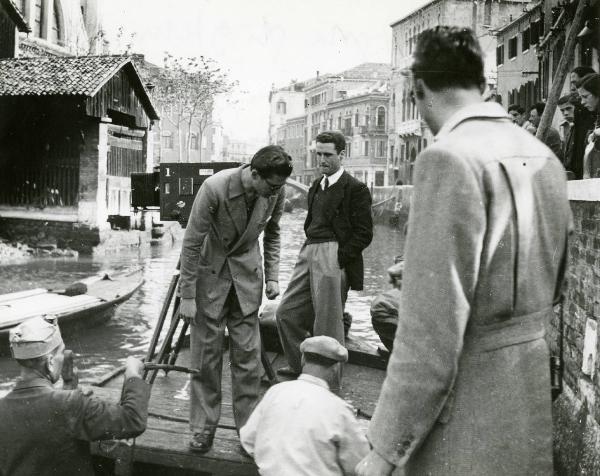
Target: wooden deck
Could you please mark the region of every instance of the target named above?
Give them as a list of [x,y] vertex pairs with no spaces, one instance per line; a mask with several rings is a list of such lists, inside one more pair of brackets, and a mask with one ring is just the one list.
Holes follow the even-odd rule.
[[[105,467],[114,465],[115,474],[164,475],[258,475],[257,469],[251,458],[242,455],[233,419],[231,400],[231,375],[229,371],[228,354],[225,351],[223,374],[223,402],[221,419],[212,448],[206,455],[190,452],[188,445],[191,435],[188,424],[189,412],[188,375],[179,373],[171,373],[166,376],[161,370],[153,386],[149,409],[149,418],[146,432],[135,440],[112,442],[93,443],[92,451]],[[342,396],[359,411],[359,424],[366,429],[368,416],[372,415],[385,374],[384,370],[348,363],[344,369],[344,375]],[[119,374],[104,383],[102,387],[94,387],[94,395],[113,401],[118,401],[123,377]],[[275,370],[285,365],[284,359],[279,354],[269,353],[269,357]],[[189,350],[184,348],[178,360],[178,365],[189,366]],[[263,391],[267,391],[268,385],[265,381]]]

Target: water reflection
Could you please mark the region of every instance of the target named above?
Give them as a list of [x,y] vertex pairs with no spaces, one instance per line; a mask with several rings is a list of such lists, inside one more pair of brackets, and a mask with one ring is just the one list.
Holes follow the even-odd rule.
[[[103,270],[139,266],[143,267],[144,284],[130,299],[118,307],[113,318],[107,324],[89,329],[87,333],[67,338],[67,346],[77,354],[77,364],[81,372],[82,381],[88,381],[109,371],[121,364],[128,355],[144,356],[179,255],[180,241],[173,246],[147,247],[125,250],[99,257],[82,257],[77,260],[38,259],[29,263],[0,266],[0,294],[39,287],[62,288],[77,280]],[[392,264],[394,255],[401,253],[403,238],[399,230],[377,225],[373,242],[365,253],[365,289],[360,292],[350,292],[346,308],[354,316],[353,333],[368,341],[378,344],[378,339],[371,329],[369,311],[370,303],[374,295],[389,287],[385,270]],[[285,289],[291,275],[298,252],[304,240],[303,224],[306,211],[300,210],[283,216],[281,225],[282,233],[282,244],[280,271],[280,289]],[[8,358],[0,358],[0,393],[6,390],[18,372],[17,365]]]

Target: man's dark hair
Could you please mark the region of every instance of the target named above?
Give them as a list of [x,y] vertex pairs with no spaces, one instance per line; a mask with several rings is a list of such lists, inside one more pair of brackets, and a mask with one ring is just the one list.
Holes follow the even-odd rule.
[[275,175],[283,177],[289,177],[292,172],[292,158],[282,147],[274,145],[270,145],[260,149],[253,157],[250,164],[252,169],[255,169],[262,178],[268,178]]
[[338,154],[346,148],[346,143],[344,135],[339,132],[335,131],[325,131],[318,134],[316,137],[315,141],[319,143],[333,143]]
[[545,103],[543,102],[538,102],[531,106],[529,110],[530,112],[535,109],[537,112],[538,116],[540,116],[541,117],[544,111],[545,107]]
[[525,108],[518,104],[512,104],[508,106],[507,112],[509,112],[509,113],[514,110],[517,111],[518,114],[522,114],[525,113]]
[[557,106],[561,106],[566,104],[570,104],[574,106],[578,105],[578,101],[577,100],[578,96],[574,93],[569,93],[571,94],[567,94],[560,97],[557,103]]
[[592,68],[587,66],[578,66],[571,70],[571,73],[575,73],[579,78],[583,78],[585,76],[589,74],[594,74],[595,72],[596,71]]
[[424,30],[419,36],[414,54],[414,62],[411,68],[415,79],[422,79],[427,86],[434,91],[438,91],[448,88],[480,88],[485,84],[484,69],[484,56],[475,35],[471,29],[447,26],[438,26],[431,29]]
[[583,77],[577,84],[577,88],[581,88],[584,89],[592,94],[597,97],[600,97],[600,74],[593,73],[595,74],[589,74]]

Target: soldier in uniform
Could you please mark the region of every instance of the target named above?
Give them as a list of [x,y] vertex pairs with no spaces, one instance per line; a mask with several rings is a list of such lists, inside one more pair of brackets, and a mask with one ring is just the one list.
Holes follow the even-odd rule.
[[354,415],[350,405],[330,391],[330,385],[336,383],[340,365],[348,359],[348,352],[336,339],[326,336],[317,336],[305,339],[299,347],[302,354],[302,374],[295,380],[278,384],[269,389],[242,429],[240,436],[243,447],[255,460],[261,476],[290,476],[312,474],[322,476],[352,474],[356,464],[368,451],[368,442]]
[[65,348],[58,326],[40,316],[26,321],[10,331],[9,339],[13,355],[20,366],[21,372],[14,389],[0,400],[0,474],[5,476],[84,475],[94,475],[89,446],[90,441],[106,439],[135,437],[145,431],[150,388],[142,379],[143,363],[130,356],[127,361],[121,403],[109,403],[85,394],[77,388],[77,382],[69,379],[64,380],[64,389],[54,389],[54,384],[60,379],[65,363]]

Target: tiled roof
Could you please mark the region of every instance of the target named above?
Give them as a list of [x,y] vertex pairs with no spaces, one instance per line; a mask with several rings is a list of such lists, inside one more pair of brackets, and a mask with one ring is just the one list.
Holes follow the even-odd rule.
[[131,60],[127,57],[119,56],[93,56],[67,57],[51,56],[49,57],[37,57],[0,60],[0,96],[45,95],[75,95],[92,96],[120,69]]

